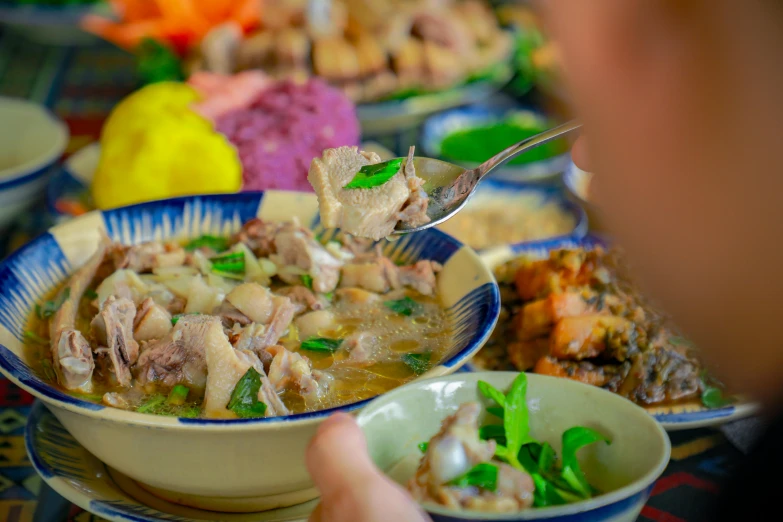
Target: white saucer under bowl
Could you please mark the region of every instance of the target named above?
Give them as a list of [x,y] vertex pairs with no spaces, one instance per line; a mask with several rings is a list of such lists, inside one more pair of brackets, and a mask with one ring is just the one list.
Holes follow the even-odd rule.
[[25,435],[26,448],[30,461],[37,472],[50,487],[66,499],[84,509],[109,521],[126,522],[130,520],[141,522],[189,522],[193,521],[260,522],[305,521],[317,504],[317,500],[286,508],[256,513],[222,513],[195,509],[174,504],[158,498],[140,487],[137,483],[101,462],[77,442],[41,403],[36,403],[30,412]]

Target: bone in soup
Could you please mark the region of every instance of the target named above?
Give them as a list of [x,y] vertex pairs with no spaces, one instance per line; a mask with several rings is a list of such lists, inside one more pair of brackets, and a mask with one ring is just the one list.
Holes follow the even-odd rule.
[[204,236],[185,244],[154,242],[127,247],[104,239],[95,254],[61,286],[49,300],[36,307],[26,335],[30,359],[48,381],[75,396],[114,407],[145,413],[204,418],[246,418],[279,416],[333,407],[373,397],[418,376],[443,357],[450,335],[449,321],[437,295],[436,274],[441,268],[436,262],[424,260],[409,266],[399,266],[368,243],[347,237],[324,244],[297,223],[272,223],[254,219],[245,224],[239,233],[229,238]]

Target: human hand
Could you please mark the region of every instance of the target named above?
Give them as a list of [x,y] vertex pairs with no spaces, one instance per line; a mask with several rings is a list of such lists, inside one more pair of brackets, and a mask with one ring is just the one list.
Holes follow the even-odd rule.
[[310,522],[342,522],[346,521],[369,522],[426,522],[430,520],[405,490],[377,469],[368,454],[364,435],[351,415],[337,412],[321,424],[306,451],[306,462],[308,470],[321,495],[321,500],[310,518]]

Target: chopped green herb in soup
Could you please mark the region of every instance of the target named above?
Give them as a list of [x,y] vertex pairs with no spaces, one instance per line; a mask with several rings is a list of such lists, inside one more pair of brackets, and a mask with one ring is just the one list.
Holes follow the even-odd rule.
[[450,336],[449,324],[436,292],[437,263],[428,260],[401,267],[358,240],[320,244],[310,231],[294,223],[271,223],[253,219],[234,237],[203,236],[182,244],[153,242],[132,246],[102,242],[95,254],[59,289],[36,307],[24,336],[40,375],[78,398],[143,413],[184,417],[245,418],[279,416],[328,408],[373,397],[422,374],[443,356]]

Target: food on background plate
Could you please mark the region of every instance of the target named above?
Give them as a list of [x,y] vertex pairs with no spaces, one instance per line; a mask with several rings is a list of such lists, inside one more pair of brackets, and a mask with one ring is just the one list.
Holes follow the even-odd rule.
[[497,15],[502,25],[513,28],[516,34],[515,65],[520,76],[519,81],[524,84],[532,80],[540,84],[550,85],[560,80],[561,72],[561,59],[556,44],[547,38],[543,29],[543,23],[534,9],[524,3],[508,3],[497,8]]
[[523,256],[499,266],[494,272],[501,289],[502,308],[499,322],[490,340],[473,360],[479,368],[494,370],[513,369],[572,379],[608,389],[644,406],[650,406],[698,400],[708,407],[719,407],[730,401],[722,396],[720,384],[709,378],[689,342],[676,334],[666,318],[641,295],[631,281],[621,253],[616,249],[608,251],[598,247],[592,250],[580,249],[553,250],[546,259]]
[[409,156],[405,159],[399,158],[383,162],[377,154],[359,151],[357,147],[342,147],[325,151],[321,158],[314,159],[308,177],[318,197],[322,224],[328,228],[339,228],[345,232],[353,235],[377,240],[389,236],[400,221],[412,227],[429,222],[427,214],[428,197],[422,188],[424,181],[416,175],[413,162],[414,148],[410,148]]
[[439,229],[451,235],[474,249],[483,249],[525,241],[530,241],[571,234],[577,224],[575,217],[570,213],[564,210],[558,201],[549,199],[539,192],[512,194],[500,194],[494,191],[480,192],[470,199],[465,208],[448,220],[438,226]]
[[[423,454],[416,474],[408,483],[408,489],[418,502],[439,504],[451,509],[498,513],[518,512],[533,507],[547,507],[586,500],[599,493],[588,481],[581,469],[577,456],[579,449],[596,442],[611,443],[610,439],[594,429],[579,426],[568,429],[562,435],[561,456],[559,460],[550,442],[533,440],[529,432],[529,413],[526,401],[527,381],[525,374],[520,373],[505,394],[485,381],[478,381],[478,389],[488,400],[491,405],[486,407],[486,415],[482,415],[482,405],[476,401],[461,404],[456,413],[443,421],[439,432],[430,440],[418,445]],[[490,421],[480,427],[480,420]]]
[[235,148],[224,136],[216,131],[210,122],[192,110],[191,105],[201,99],[198,92],[188,85],[174,82],[164,82],[150,85],[130,95],[117,105],[105,123],[101,137],[101,154],[91,187],[92,198],[99,208],[111,208],[146,201],[182,195],[237,192],[241,186],[241,165]]
[[476,77],[491,75],[497,65],[506,62],[511,52],[511,37],[501,30],[491,9],[484,1],[472,0],[415,2],[395,0],[355,1],[320,3],[276,0],[265,3],[260,28],[247,34],[223,26],[214,28],[188,58],[190,70],[217,70],[229,68],[229,72],[257,68],[279,77],[297,77],[316,75],[341,88],[355,102],[366,102],[424,91],[434,91],[452,87]]
[[310,162],[328,148],[359,144],[360,129],[354,106],[340,91],[315,78],[302,83],[274,80],[258,71],[248,71],[231,76],[203,73],[192,76],[187,83],[165,82],[149,85],[132,94],[115,107],[105,125],[101,137],[101,154],[91,189],[94,202],[101,209],[182,195],[275,189],[312,191],[306,177]]
[[354,106],[340,91],[318,79],[314,78],[301,83],[286,81],[275,81],[243,108],[224,113],[216,121],[216,128],[236,146],[243,168],[243,190],[262,190],[273,189],[313,191],[307,179],[310,163],[327,149],[343,146],[354,146],[359,144],[361,131]]
[[[551,127],[545,126],[536,118],[521,114],[513,114],[499,121],[464,129],[458,129],[445,136],[440,144],[440,154],[443,158],[452,162],[459,162],[479,164],[510,146],[541,133]],[[569,146],[566,140],[560,139],[536,147],[522,154],[508,163],[509,166],[523,165],[546,160],[569,151]]]
[[[366,102],[445,89],[474,80],[495,77],[510,57],[512,45],[510,36],[502,31],[489,4],[480,0],[419,1],[397,0],[310,2],[302,0],[280,0],[229,2],[197,2],[193,0],[178,0],[176,9],[162,1],[121,0],[115,3],[121,23],[94,16],[85,17],[84,28],[128,50],[138,52],[141,62],[161,60],[144,52],[151,39],[170,50],[171,55],[181,62],[170,80],[199,71],[229,74],[246,70],[262,70],[278,79],[303,79],[317,75],[340,89],[355,102]],[[151,70],[150,82],[160,78],[151,67],[142,65],[141,70]]]
[[112,0],[111,4],[114,8],[118,21],[95,15],[87,15],[81,21],[82,28],[101,37],[129,51],[136,50],[146,38],[150,38],[164,43],[178,53],[183,54],[203,40],[209,31],[220,24],[229,23],[234,24],[243,31],[248,31],[257,27],[260,22],[262,2],[258,0],[211,0],[207,1],[183,0]]
[[96,253],[33,313],[26,336],[30,359],[37,362],[36,368],[49,382],[80,398],[138,412],[186,417],[225,418],[272,417],[339,406],[378,395],[427,371],[446,351],[450,337],[449,322],[437,295],[436,274],[441,268],[436,262],[422,260],[410,266],[399,266],[369,245],[348,237],[322,245],[312,233],[295,222],[275,223],[253,219],[233,237],[202,236],[185,244],[152,242],[131,246],[114,244],[104,237]]

